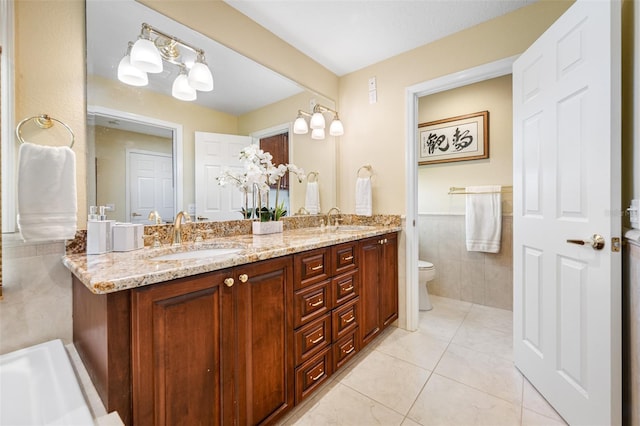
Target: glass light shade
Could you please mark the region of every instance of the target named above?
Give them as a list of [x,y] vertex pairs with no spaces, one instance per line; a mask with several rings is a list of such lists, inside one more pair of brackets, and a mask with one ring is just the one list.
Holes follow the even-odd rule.
[[344,134],[344,130],[343,125],[340,120],[336,118],[331,122],[330,127],[329,134],[332,136],[340,136]]
[[212,75],[210,70],[208,66],[201,62],[195,62],[189,72],[188,77],[188,81],[190,86],[195,89],[201,91],[209,91],[213,90],[214,84]]
[[295,134],[307,134],[308,132],[308,126],[306,120],[301,116],[300,116],[295,120],[293,130]]
[[188,101],[192,101],[196,99],[196,90],[189,85],[187,74],[181,73],[176,78],[173,83],[172,88],[172,96],[179,100]]
[[161,56],[157,48],[151,40],[139,38],[132,47],[130,63],[135,67],[145,72],[152,73],[160,73],[163,69],[163,65]]
[[324,129],[313,129],[312,131],[311,138],[314,139],[319,140],[323,140],[325,137],[325,133]]
[[134,86],[146,86],[148,83],[148,77],[146,73],[135,67],[130,64],[130,55],[125,55],[121,60],[118,66],[117,73],[118,79],[122,82]]
[[312,116],[310,122],[310,128],[313,129],[324,129],[325,127],[325,120],[323,114],[319,112],[315,112]]

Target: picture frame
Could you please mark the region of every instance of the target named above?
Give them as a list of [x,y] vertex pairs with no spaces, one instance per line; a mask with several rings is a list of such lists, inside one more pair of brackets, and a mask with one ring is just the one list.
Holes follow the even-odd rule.
[[418,151],[418,165],[424,165],[482,159],[489,158],[489,111],[483,111],[419,124]]

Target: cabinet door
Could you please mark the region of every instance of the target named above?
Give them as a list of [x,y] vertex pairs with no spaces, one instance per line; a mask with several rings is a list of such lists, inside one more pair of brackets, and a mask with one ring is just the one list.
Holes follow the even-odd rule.
[[382,328],[386,327],[398,318],[398,257],[397,234],[386,234],[384,238],[381,263],[383,267],[381,278],[380,295],[380,311]]
[[238,395],[239,416],[237,425],[249,425],[270,423],[292,407],[294,402],[294,354],[293,331],[293,270],[291,257],[285,257],[236,267],[236,278],[234,286],[237,307],[238,377],[239,388]]
[[360,276],[360,304],[362,314],[360,318],[360,324],[362,347],[369,343],[380,331],[380,309],[379,305],[380,297],[380,277],[382,265],[380,261],[382,246],[380,237],[374,237],[362,241],[360,248],[359,270]]
[[224,278],[230,274],[223,271],[132,290],[132,350],[133,424],[150,425],[233,424],[233,342],[229,330],[233,329],[230,299],[232,290],[223,285]]

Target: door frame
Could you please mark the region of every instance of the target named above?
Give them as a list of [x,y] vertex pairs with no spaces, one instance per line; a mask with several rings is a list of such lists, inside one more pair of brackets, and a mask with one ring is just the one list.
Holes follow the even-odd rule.
[[172,139],[173,143],[172,151],[173,159],[174,201],[174,216],[183,205],[183,184],[183,125],[155,118],[95,105],[87,105],[87,116],[88,118],[91,114],[139,123],[149,126],[165,128],[171,130],[173,135]]
[[406,294],[406,329],[412,331],[418,330],[419,310],[418,286],[413,284],[418,282],[418,239],[416,229],[416,222],[418,214],[418,166],[417,162],[418,120],[418,101],[421,97],[506,75],[511,74],[513,63],[519,55],[515,55],[420,83],[407,87],[405,92],[406,106],[406,147],[405,151],[406,159],[406,174],[407,188],[405,238]]

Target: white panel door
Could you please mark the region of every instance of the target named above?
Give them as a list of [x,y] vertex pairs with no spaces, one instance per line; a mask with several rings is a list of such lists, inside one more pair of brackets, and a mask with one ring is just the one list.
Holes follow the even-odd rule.
[[252,142],[252,137],[202,132],[195,132],[195,179],[196,217],[205,220],[238,220],[243,218],[241,210],[244,206],[244,195],[234,186],[230,184],[224,187],[219,186],[217,179],[225,169],[243,170],[238,157],[240,151]]
[[148,152],[128,151],[128,171],[129,181],[127,214],[131,223],[149,223],[147,219],[150,212],[156,209],[165,221],[172,221],[174,213],[173,178],[173,160],[170,154]]
[[[517,367],[570,424],[616,425],[621,423],[621,254],[613,251],[612,238],[620,236],[620,2],[579,0],[556,22],[513,64],[514,138],[514,359]],[[567,240],[591,240],[595,233],[604,238],[604,248],[596,250],[590,244],[578,245]]]

